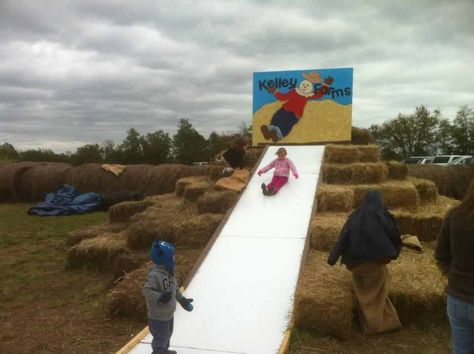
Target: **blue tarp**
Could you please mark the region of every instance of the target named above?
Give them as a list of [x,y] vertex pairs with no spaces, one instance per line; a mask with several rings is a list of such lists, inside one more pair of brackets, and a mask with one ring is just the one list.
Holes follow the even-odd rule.
[[81,214],[95,210],[101,203],[100,195],[96,193],[90,192],[91,193],[78,194],[75,188],[71,185],[63,184],[55,193],[47,193],[45,197],[45,201],[38,204],[27,211],[30,215],[51,216]]

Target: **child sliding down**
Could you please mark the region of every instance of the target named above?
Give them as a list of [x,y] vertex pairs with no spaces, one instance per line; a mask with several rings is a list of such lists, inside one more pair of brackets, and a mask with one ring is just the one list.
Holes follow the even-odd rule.
[[276,154],[278,157],[266,166],[259,170],[258,173],[259,176],[273,168],[275,169],[272,180],[267,186],[264,182],[261,186],[264,195],[274,195],[287,183],[289,175],[290,169],[296,179],[299,177],[298,173],[294,164],[290,159],[286,158],[287,152],[285,148],[282,147],[277,150]]

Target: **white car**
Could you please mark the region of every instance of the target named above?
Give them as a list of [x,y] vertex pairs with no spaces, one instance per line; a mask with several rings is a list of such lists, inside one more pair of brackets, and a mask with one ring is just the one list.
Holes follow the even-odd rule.
[[402,161],[406,164],[421,164],[428,163],[427,160],[432,159],[434,158],[431,156],[412,156],[407,158],[406,158]]
[[452,164],[458,159],[463,157],[465,156],[459,155],[439,155],[435,157],[432,162],[433,164],[442,165],[448,165]]
[[474,164],[474,160],[473,156],[467,155],[462,157],[461,157],[457,159],[452,163],[455,165],[465,165]]

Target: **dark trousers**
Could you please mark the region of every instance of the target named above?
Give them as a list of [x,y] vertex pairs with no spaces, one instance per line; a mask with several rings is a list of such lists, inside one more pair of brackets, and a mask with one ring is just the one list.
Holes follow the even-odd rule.
[[284,108],[280,108],[273,116],[271,121],[271,125],[276,126],[280,129],[281,132],[283,137],[287,136],[289,134],[293,127],[298,121],[299,120],[293,112],[286,111]]
[[173,331],[173,325],[174,320],[172,319],[168,321],[163,321],[148,319],[149,330],[153,337],[152,343],[152,347],[153,351],[152,354],[165,354],[170,346],[170,339],[172,335]]

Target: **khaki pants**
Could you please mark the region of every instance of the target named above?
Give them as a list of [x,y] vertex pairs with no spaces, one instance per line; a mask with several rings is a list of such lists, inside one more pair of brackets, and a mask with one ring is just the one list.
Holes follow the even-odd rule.
[[358,301],[360,322],[364,333],[369,334],[379,333],[400,328],[401,324],[396,311],[388,296],[388,272],[385,265],[374,262],[364,263],[352,269],[352,278],[354,290]]

